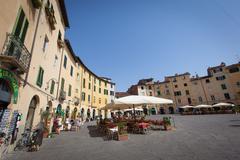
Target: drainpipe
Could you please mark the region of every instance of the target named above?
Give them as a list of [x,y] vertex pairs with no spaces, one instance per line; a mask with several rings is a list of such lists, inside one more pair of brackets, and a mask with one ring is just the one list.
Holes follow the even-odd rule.
[[61,57],[60,68],[58,78],[58,85],[57,89],[56,100],[58,98],[59,92],[60,86],[61,88],[60,81],[62,68],[63,58],[64,52],[64,48],[62,48],[62,53]]
[[[36,40],[37,34],[38,29],[41,15],[43,7],[41,7],[39,11],[39,14],[38,15],[36,27],[34,33],[32,44],[30,52],[30,59],[28,67],[28,70],[25,77],[24,84],[23,86],[25,87],[27,83],[29,75],[30,66],[32,59],[33,52]],[[42,2],[42,4],[44,4],[44,0]]]
[[201,86],[203,90],[204,94],[207,104],[209,104],[207,97],[206,92],[204,88],[202,83],[202,79],[200,79]]

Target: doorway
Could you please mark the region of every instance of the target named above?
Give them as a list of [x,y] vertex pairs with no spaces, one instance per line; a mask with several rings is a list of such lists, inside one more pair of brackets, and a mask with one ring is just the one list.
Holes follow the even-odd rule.
[[34,118],[35,111],[37,107],[38,103],[39,105],[39,100],[38,96],[35,96],[31,99],[28,111],[26,120],[25,125],[25,130],[28,129],[30,129],[31,131],[32,127]]

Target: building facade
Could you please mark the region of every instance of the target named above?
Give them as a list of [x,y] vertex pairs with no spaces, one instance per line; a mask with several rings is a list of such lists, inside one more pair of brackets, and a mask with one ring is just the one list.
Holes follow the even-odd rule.
[[[74,119],[78,116],[85,118],[93,118],[100,114],[100,108],[111,102],[115,94],[115,83],[98,76],[89,69],[74,52],[69,41],[65,37],[65,32],[69,25],[65,4],[64,0],[33,0],[29,1],[21,0],[10,0],[8,3],[0,2],[0,27],[1,31],[0,36],[0,45],[2,49],[0,53],[0,132],[4,132],[9,136],[11,141],[9,151],[13,148],[22,133],[29,129],[32,130],[43,120],[49,133],[51,132],[53,121],[56,116],[62,116],[63,123],[66,118],[70,118]],[[45,123],[43,116],[46,111],[50,112],[50,117]]]
[[156,112],[163,113],[171,113],[176,112],[178,107],[187,105],[191,105],[208,104],[212,105],[221,102],[225,102],[232,103],[236,105],[240,105],[240,63],[233,64],[228,66],[224,63],[222,63],[218,66],[212,67],[207,68],[208,75],[200,77],[197,75],[191,77],[190,73],[176,74],[173,76],[166,76],[163,82],[159,82],[161,81],[154,82],[152,78],[148,79],[143,79],[139,81],[137,85],[133,85],[128,89],[127,93],[134,95],[141,95],[161,97],[163,98],[172,99],[174,103],[173,105],[169,105],[155,106]]

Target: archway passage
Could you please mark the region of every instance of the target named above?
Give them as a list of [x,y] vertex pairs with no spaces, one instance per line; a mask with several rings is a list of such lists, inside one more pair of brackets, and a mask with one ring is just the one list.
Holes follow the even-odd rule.
[[35,111],[37,107],[37,106],[39,103],[39,97],[35,95],[31,100],[30,103],[28,111],[26,120],[25,125],[25,130],[28,129],[30,129],[31,131],[32,127],[34,118]]
[[165,110],[162,106],[160,109],[160,114],[165,114]]
[[7,82],[10,89],[11,89],[12,97],[12,101],[15,105],[17,102],[18,98],[18,94],[19,84],[17,79],[15,75],[11,72],[7,70],[0,68],[0,78],[2,81],[3,82]]

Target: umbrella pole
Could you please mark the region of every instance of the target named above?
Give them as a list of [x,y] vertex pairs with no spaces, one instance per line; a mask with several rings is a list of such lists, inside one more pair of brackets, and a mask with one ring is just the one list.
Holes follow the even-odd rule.
[[135,111],[135,107],[133,103],[133,110],[134,114],[133,112],[134,116],[134,119],[136,119]]

